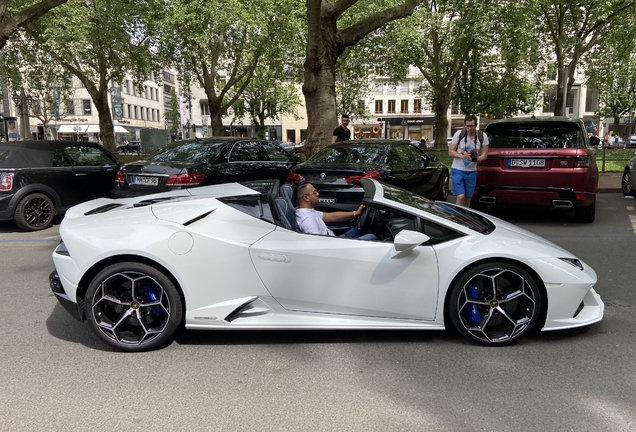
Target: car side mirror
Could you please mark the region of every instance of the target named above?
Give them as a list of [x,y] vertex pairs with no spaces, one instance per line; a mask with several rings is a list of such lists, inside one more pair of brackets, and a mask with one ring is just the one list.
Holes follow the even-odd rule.
[[439,161],[439,157],[435,154],[430,154],[429,157],[431,161],[435,162]]
[[418,246],[430,240],[430,237],[425,234],[419,232],[408,230],[402,230],[395,236],[394,243],[394,247],[397,253],[390,258],[401,258],[408,255]]

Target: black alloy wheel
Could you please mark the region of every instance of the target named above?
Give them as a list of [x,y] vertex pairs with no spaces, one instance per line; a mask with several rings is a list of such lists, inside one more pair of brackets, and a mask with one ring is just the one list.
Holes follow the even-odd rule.
[[631,171],[630,171],[628,167],[624,172],[621,179],[621,187],[622,191],[625,196],[634,196],[636,192],[633,187]]
[[440,178],[440,189],[438,193],[435,197],[436,200],[444,201],[448,198],[449,192],[449,174],[447,171],[443,171]]
[[183,314],[183,305],[178,290],[169,278],[158,270],[148,265],[134,262],[122,262],[110,266],[98,273],[87,289],[85,300],[85,314],[92,330],[102,341],[121,351],[134,352],[149,351],[160,348],[170,343],[181,323]]
[[53,219],[55,214],[55,209],[52,200],[47,196],[41,193],[34,193],[24,197],[18,204],[14,216],[14,223],[20,228],[27,231],[35,231],[44,229],[51,225]]
[[537,283],[525,270],[514,264],[500,262],[486,263],[468,269],[450,290],[450,300],[448,304],[448,312],[453,326],[464,336],[471,341],[483,345],[493,346],[510,344],[530,332],[537,322],[542,306],[542,295]]

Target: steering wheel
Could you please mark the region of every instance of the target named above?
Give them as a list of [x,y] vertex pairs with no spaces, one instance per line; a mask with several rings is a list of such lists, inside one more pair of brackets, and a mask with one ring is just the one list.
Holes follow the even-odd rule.
[[360,233],[364,233],[368,231],[370,227],[372,220],[373,220],[371,210],[370,208],[365,206],[364,210],[361,213],[358,219],[357,229]]

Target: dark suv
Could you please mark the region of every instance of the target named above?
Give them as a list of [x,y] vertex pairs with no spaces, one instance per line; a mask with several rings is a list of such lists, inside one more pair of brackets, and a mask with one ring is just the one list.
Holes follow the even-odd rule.
[[490,141],[487,159],[479,165],[476,189],[470,206],[483,211],[490,205],[524,205],[574,210],[576,221],[590,223],[594,221],[596,197],[599,176],[594,151],[590,146],[584,125],[581,120],[562,117],[552,117],[536,118],[517,118],[494,121],[484,129]]
[[0,220],[13,220],[16,225],[24,230],[33,231],[48,227],[56,214],[62,214],[70,207],[82,202],[101,197],[109,197],[114,184],[116,174],[121,162],[97,143],[60,141],[18,141],[16,142],[0,143]]

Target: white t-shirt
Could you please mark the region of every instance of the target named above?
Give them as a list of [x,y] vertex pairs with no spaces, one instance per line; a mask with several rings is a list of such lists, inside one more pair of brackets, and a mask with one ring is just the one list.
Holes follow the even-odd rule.
[[[474,151],[475,147],[475,142],[466,135],[466,138],[461,140],[459,144],[459,137],[462,131],[462,128],[455,133],[451,142],[453,144],[458,144],[457,149],[457,153],[463,154],[467,151]],[[477,164],[467,159],[463,159],[453,158],[451,168],[466,171],[475,171],[477,168]],[[487,135],[483,133],[483,141],[480,146],[488,146],[489,142]],[[477,135],[478,131],[475,131],[475,135]],[[481,147],[478,148],[480,151]]]
[[334,232],[328,229],[322,218],[323,213],[314,209],[306,208],[296,208],[295,213],[297,224],[300,230],[304,233],[334,236]]

